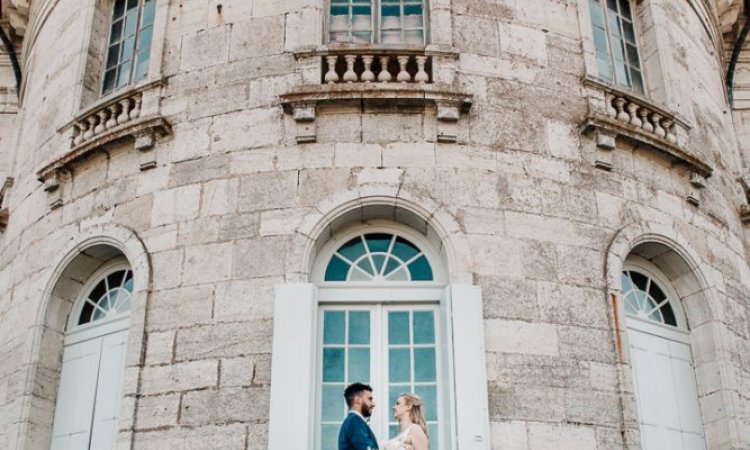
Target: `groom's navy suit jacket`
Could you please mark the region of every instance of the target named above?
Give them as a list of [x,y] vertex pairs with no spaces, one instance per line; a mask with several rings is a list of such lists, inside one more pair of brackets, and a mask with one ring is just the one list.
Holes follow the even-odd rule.
[[338,438],[338,450],[358,450],[377,449],[378,447],[377,441],[370,427],[360,415],[351,411],[345,419],[341,427]]

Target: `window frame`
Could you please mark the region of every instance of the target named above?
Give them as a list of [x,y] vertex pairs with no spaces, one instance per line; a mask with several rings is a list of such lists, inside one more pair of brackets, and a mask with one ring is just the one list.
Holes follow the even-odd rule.
[[[347,6],[349,10],[348,16],[350,20],[347,31],[349,35],[349,42],[337,42],[331,40],[331,9],[333,0],[326,0],[324,13],[323,30],[323,41],[325,45],[355,45],[393,47],[426,47],[430,42],[430,25],[429,0],[421,0],[422,12],[422,43],[408,43],[405,39],[401,42],[382,43],[382,2],[385,0],[359,0],[359,3],[369,2],[371,10],[371,37],[370,42],[352,42],[352,38],[353,30],[352,26],[353,8],[352,3],[358,0],[348,0]],[[403,26],[403,19],[404,15],[400,15],[401,21],[401,27],[399,30],[402,34],[406,31]],[[416,2],[415,0],[399,0],[402,12],[404,7],[403,2],[411,1]]]
[[80,290],[73,306],[67,320],[64,340],[64,344],[68,345],[85,340],[89,339],[93,336],[97,336],[101,334],[111,333],[128,328],[130,315],[132,314],[133,300],[131,291],[131,309],[124,313],[110,320],[105,319],[96,321],[91,321],[78,326],[78,319],[82,311],[87,298],[91,292],[101,280],[113,273],[122,270],[127,270],[134,272],[129,263],[123,258],[117,258],[96,270],[87,280]]
[[[407,311],[412,312],[433,311],[435,339],[434,343],[435,351],[437,425],[446,427],[450,416],[447,412],[444,397],[441,393],[441,387],[446,387],[449,376],[445,359],[445,350],[442,345],[443,339],[440,317],[440,306],[438,301],[429,303],[392,302],[382,303],[348,303],[344,302],[320,303],[318,307],[317,326],[320,331],[316,344],[315,408],[315,418],[313,427],[315,436],[314,449],[321,450],[322,402],[321,392],[323,360],[322,355],[323,348],[324,312],[329,311],[370,311],[370,371],[368,383],[375,388],[374,394],[376,406],[370,422],[375,435],[382,440],[384,436],[391,440],[390,429],[392,419],[391,406],[387,389],[378,389],[377,386],[388,386],[388,349],[387,315],[391,311]],[[450,443],[444,443],[440,440],[437,449],[450,449]],[[341,403],[343,407],[344,402],[342,389]],[[346,383],[364,380],[347,380]],[[338,424],[345,418],[343,414]]]
[[[138,4],[137,8],[138,10],[130,66],[127,83],[118,87],[117,84],[120,72],[118,68],[122,63],[121,59],[122,47],[118,53],[117,62],[115,65],[115,77],[112,88],[105,92],[105,83],[108,70],[109,60],[108,62],[109,50],[112,44],[112,28],[115,6],[118,0],[112,0],[108,8],[109,12],[107,24],[107,37],[104,48],[101,69],[100,68],[99,96],[103,98],[113,95],[131,86],[136,85],[148,80],[151,69],[152,49],[156,34],[157,4],[157,0],[137,0]],[[146,2],[150,2],[153,6],[153,14],[152,21],[146,28],[150,27],[151,31],[151,38],[148,44],[148,56],[146,69],[139,80],[135,78],[137,68],[139,60],[138,57],[142,50],[141,45],[141,34],[144,30],[143,23],[143,17],[145,13]],[[125,22],[127,15],[127,0],[123,0],[125,3],[125,9],[122,18],[123,22],[121,34],[124,33]],[[120,40],[120,45],[125,41]]]

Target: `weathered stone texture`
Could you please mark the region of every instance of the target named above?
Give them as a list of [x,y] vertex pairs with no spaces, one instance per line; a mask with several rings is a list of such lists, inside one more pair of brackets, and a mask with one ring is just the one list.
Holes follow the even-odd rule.
[[[70,149],[70,122],[98,102],[102,56],[93,50],[107,13],[66,0],[42,9],[35,0],[30,13],[42,14],[22,53],[25,84],[19,111],[0,110],[0,187],[8,175],[15,178],[0,207],[10,210],[8,225],[0,236],[0,360],[18,363],[0,365],[0,441],[8,448],[48,448],[66,319],[84,284],[110,255],[84,253],[66,279],[57,280],[84,237],[113,247],[112,254],[148,261],[135,270],[143,282],[134,298],[118,444],[120,449],[267,449],[268,442],[275,285],[293,281],[311,281],[308,267],[327,239],[353,223],[393,220],[427,235],[447,262],[448,282],[468,282],[481,287],[492,448],[530,450],[639,448],[640,441],[626,333],[614,320],[612,295],[619,295],[618,265],[638,238],[675,246],[638,249],[673,285],[687,316],[708,447],[722,449],[750,447],[750,280],[746,227],[739,214],[749,199],[737,179],[746,174],[750,117],[746,112],[748,73],[744,60],[737,72],[734,117],[728,114],[719,41],[735,31],[714,29],[722,20],[676,1],[633,2],[647,90],[638,100],[685,121],[686,134],[675,144],[714,170],[699,188],[690,164],[667,155],[659,138],[631,138],[612,127],[594,131],[583,126],[610,88],[591,87],[598,75],[587,0],[431,1],[428,17],[433,81],[448,81],[414,88],[417,94],[403,94],[417,84],[382,85],[353,83],[322,87],[326,5],[312,0],[228,0],[159,2],[148,81],[162,81],[146,109],[169,122],[172,131],[144,152],[134,149],[134,136],[114,141],[65,167],[58,188],[46,192],[35,172]],[[441,118],[436,86],[457,98],[472,97],[454,121]],[[310,116],[297,121],[284,94],[305,89],[315,93]],[[0,87],[14,84],[10,72],[0,64]],[[302,130],[312,133],[315,142],[297,143]],[[416,203],[421,218],[404,213],[410,202]],[[368,210],[355,208],[376,198],[382,203]],[[323,216],[349,213],[323,225]],[[602,149],[599,132],[614,148]],[[317,376],[314,367],[299,380]],[[632,124],[619,125],[637,135]]]

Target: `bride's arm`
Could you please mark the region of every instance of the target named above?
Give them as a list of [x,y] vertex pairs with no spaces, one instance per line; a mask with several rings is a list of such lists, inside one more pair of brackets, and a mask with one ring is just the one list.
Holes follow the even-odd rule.
[[409,434],[410,442],[411,445],[414,450],[428,450],[428,439],[423,430],[419,427],[415,425]]

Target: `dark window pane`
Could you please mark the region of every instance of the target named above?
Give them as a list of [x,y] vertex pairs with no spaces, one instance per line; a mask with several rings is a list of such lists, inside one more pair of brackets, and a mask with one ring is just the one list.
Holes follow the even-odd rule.
[[125,8],[125,0],[116,0],[114,5],[113,16],[115,19],[119,18],[124,14]]
[[127,6],[128,10],[137,9],[138,5],[138,0],[128,0],[128,2]]
[[663,320],[665,324],[673,326],[677,326],[676,319],[674,312],[670,304],[666,303],[661,309]]
[[109,284],[109,288],[112,289],[116,288],[121,286],[125,273],[125,271],[118,271],[113,273],[107,277],[107,280]]
[[121,37],[122,27],[123,23],[122,19],[117,21],[113,22],[111,29],[110,40],[110,44],[119,41]]
[[630,274],[631,278],[633,282],[639,290],[645,291],[648,282],[648,278],[645,276],[637,272],[631,271]]
[[368,348],[352,348],[348,350],[349,354],[348,367],[348,378],[352,381],[357,381],[365,383],[369,383],[370,373],[370,352]]
[[349,270],[350,265],[337,256],[335,254],[331,259],[326,270],[325,277],[324,276],[325,281],[345,281]]
[[108,93],[114,89],[115,80],[116,76],[116,68],[111,69],[105,72],[102,91],[104,94]]
[[410,242],[398,236],[397,238],[392,251],[392,254],[400,259],[405,262],[409,260],[418,254],[419,250]]
[[627,18],[628,19],[632,19],[632,16],[630,6],[630,1],[628,0],[620,0],[620,11],[623,17]]
[[607,7],[609,10],[608,15],[615,14],[615,15],[618,13],[617,0],[607,0]]
[[621,38],[620,28],[618,19],[615,15],[610,13],[607,17],[608,29],[609,34],[616,37]]
[[627,44],[627,51],[628,61],[630,65],[636,68],[640,68],[637,48],[633,45]]
[[627,42],[634,44],[636,42],[635,39],[635,33],[633,24],[629,22],[623,20],[622,24],[624,33],[624,36]]
[[389,381],[393,383],[402,382],[410,382],[410,377],[411,373],[410,366],[411,366],[410,353],[409,349],[390,349],[388,353],[389,357]]
[[109,48],[108,52],[106,69],[110,69],[116,66],[119,63],[120,44],[115,44]]
[[632,86],[634,90],[641,93],[645,93],[645,89],[641,73],[636,70],[631,68],[631,74]]
[[436,363],[435,348],[415,348],[414,353],[415,381],[418,382],[432,382],[436,381]]
[[341,255],[352,261],[356,261],[361,255],[365,254],[365,250],[364,246],[360,237],[356,237],[343,245],[338,251]]
[[421,397],[424,403],[424,407],[426,416],[428,421],[433,421],[437,420],[437,391],[435,386],[415,386],[415,393]]

